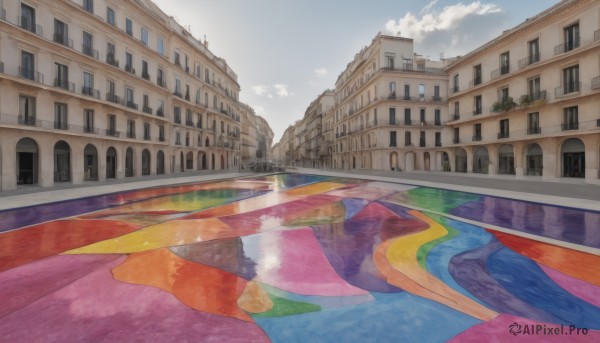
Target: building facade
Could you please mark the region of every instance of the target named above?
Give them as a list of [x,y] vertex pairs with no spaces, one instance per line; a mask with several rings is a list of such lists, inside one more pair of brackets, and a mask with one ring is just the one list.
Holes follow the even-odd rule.
[[224,60],[212,54],[206,41],[201,42],[149,0],[69,0],[65,1],[38,0],[34,1],[3,1],[0,15],[0,190],[13,190],[23,183],[49,187],[62,182],[77,184],[84,182],[201,170],[225,170],[237,168],[241,161],[241,144],[239,87],[237,76]]

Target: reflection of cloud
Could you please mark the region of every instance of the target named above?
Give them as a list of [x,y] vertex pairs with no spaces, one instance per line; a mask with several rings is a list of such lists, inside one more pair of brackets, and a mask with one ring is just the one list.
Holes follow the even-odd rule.
[[496,4],[477,1],[467,4],[460,3],[444,7],[441,12],[434,9],[438,1],[433,0],[425,6],[418,16],[410,12],[400,19],[387,21],[386,30],[394,34],[399,32],[402,36],[413,38],[419,53],[435,55],[442,51],[451,55],[466,53],[501,33],[503,27],[508,21],[507,14]]
[[315,70],[315,74],[320,78],[325,77],[328,73],[327,69],[325,68],[320,68]]

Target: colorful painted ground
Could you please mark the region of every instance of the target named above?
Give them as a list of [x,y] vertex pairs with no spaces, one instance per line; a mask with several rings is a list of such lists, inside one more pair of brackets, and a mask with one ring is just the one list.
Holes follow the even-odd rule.
[[[141,190],[0,212],[0,342],[263,342],[512,341],[600,341],[600,256],[496,231],[486,226],[501,227],[600,249],[600,213],[409,185],[296,174],[278,175]],[[482,224],[477,226],[464,222],[465,218]]]

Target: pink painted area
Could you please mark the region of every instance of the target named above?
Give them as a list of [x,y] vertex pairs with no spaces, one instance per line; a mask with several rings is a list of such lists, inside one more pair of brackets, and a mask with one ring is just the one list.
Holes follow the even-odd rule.
[[92,272],[98,268],[118,258],[121,255],[59,255],[37,261],[0,273],[0,313],[0,317],[26,306],[40,298],[55,291],[84,276]]
[[[324,254],[310,227],[293,230],[281,230],[263,233],[249,239],[248,245],[258,248],[255,257],[257,275],[256,279],[263,282],[289,292],[305,295],[336,296],[365,295],[369,292],[351,285],[341,278],[335,271]],[[244,240],[245,250],[247,244]]]
[[[568,342],[600,342],[600,331],[589,330],[587,334],[569,334],[569,326],[565,326],[561,335],[549,334],[543,334],[544,327],[551,329],[562,327],[558,324],[543,323],[530,320],[525,318],[513,316],[505,314],[502,314],[497,317],[489,321],[476,325],[454,337],[449,341],[458,343],[469,342],[480,342],[484,341],[489,342],[529,342],[533,343],[542,342],[555,342],[559,343]],[[520,327],[520,332],[516,335],[510,332],[511,325],[515,325],[516,322]],[[535,330],[535,326],[539,325],[541,329],[537,335],[535,332],[529,333],[524,333],[526,324],[530,330]],[[519,330],[513,330],[514,333]]]
[[1,340],[8,342],[180,342],[186,341],[255,342],[269,342],[268,337],[256,324],[196,311],[180,303],[173,295],[157,288],[130,284],[116,281],[111,274],[111,269],[124,262],[125,256],[105,265],[94,272],[33,303],[26,307],[3,318],[0,322]]
[[586,282],[539,263],[538,264],[549,277],[561,287],[570,293],[596,306],[600,307],[600,287],[597,286],[591,283]]

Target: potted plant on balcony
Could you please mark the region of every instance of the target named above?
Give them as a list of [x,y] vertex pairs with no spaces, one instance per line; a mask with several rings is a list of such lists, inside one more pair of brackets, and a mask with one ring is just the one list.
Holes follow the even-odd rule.
[[522,107],[526,107],[530,105],[531,104],[531,100],[528,94],[524,94],[526,95],[522,95],[519,100],[519,105]]

